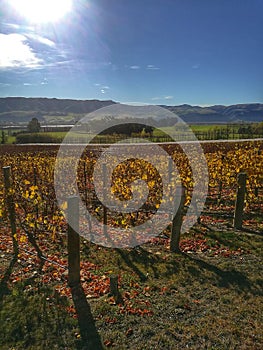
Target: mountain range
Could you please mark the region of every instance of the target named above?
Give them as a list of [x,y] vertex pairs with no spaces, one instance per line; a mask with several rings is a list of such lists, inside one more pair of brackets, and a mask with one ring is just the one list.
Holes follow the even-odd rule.
[[[110,100],[79,100],[67,99],[43,98],[5,97],[7,98],[0,98],[0,125],[28,123],[32,117],[37,117],[41,123],[61,124],[72,123],[79,119],[86,114],[103,107],[118,103]],[[198,106],[193,106],[186,104],[175,106],[160,105],[165,108],[176,114],[186,122],[194,124],[204,123],[207,124],[247,122],[263,122],[263,104],[257,103],[251,103],[249,104],[239,104],[227,106],[221,105],[217,105],[204,107]]]

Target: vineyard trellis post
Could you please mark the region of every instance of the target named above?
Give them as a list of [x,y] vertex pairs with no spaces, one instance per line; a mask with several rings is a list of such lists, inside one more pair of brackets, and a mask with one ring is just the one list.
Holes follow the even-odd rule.
[[173,217],[171,234],[170,247],[170,251],[173,252],[180,252],[180,246],[179,248],[181,229],[183,217],[184,205],[186,197],[186,189],[183,185],[182,189],[179,206],[176,213],[174,217]]
[[68,283],[70,287],[74,287],[80,283],[80,240],[78,232],[79,226],[79,200],[78,196],[72,196],[67,199],[68,223]]
[[110,278],[110,287],[109,294],[114,297],[115,302],[118,304],[122,302],[122,298],[121,294],[119,290],[118,279],[119,279],[118,275],[111,275]]
[[6,203],[9,215],[9,219],[11,228],[11,232],[13,247],[13,251],[15,258],[18,256],[19,250],[18,242],[16,236],[17,231],[16,228],[16,221],[15,206],[10,177],[10,173],[11,167],[7,166],[3,168],[4,183],[6,195]]
[[237,177],[237,181],[238,185],[236,201],[235,205],[234,222],[234,228],[238,229],[242,229],[243,213],[244,205],[246,189],[246,184],[247,174],[245,173],[239,173]]
[[103,179],[103,201],[104,199],[103,208],[103,232],[105,237],[107,234],[107,208],[105,204],[106,196],[106,188],[107,170],[107,166],[104,162],[102,165]]
[[[37,170],[35,166],[33,167],[34,181],[34,186],[37,186]],[[36,216],[38,219],[39,215],[39,212],[38,205],[36,205]]]

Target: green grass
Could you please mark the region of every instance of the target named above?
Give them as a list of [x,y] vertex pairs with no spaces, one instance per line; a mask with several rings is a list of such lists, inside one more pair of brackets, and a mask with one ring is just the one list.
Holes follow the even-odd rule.
[[15,143],[16,139],[16,137],[14,136],[8,135],[5,143],[7,144],[11,144]]
[[[101,275],[118,274],[120,278],[120,292],[123,297],[128,293],[136,295],[130,299],[133,307],[149,309],[153,314],[149,316],[121,313],[121,307],[110,303],[107,294],[98,299],[88,299],[95,326],[102,343],[108,344],[108,348],[141,350],[146,349],[233,349],[259,350],[263,347],[262,328],[262,239],[260,235],[225,230],[220,232],[211,230],[206,235],[208,245],[219,244],[221,248],[228,247],[233,251],[242,250],[242,254],[233,254],[227,257],[222,255],[214,256],[211,251],[192,253],[172,254],[166,246],[150,244],[134,249],[126,250],[113,250],[96,246],[82,241],[82,260],[92,262],[101,268],[96,272]],[[36,279],[12,284],[2,296],[0,318],[2,335],[0,339],[0,349],[85,349],[81,339],[77,321],[69,316],[65,309],[71,302],[66,298],[54,293],[52,285],[45,286]],[[195,233],[191,232],[187,237],[194,238]]]
[[[198,125],[196,124],[192,124],[194,125],[190,125],[190,127],[194,132],[197,131],[203,132],[207,132],[216,128],[219,129],[223,129],[227,128],[227,124],[218,124],[214,125],[208,124],[202,124]],[[234,126],[234,128],[237,132],[238,127],[236,126]],[[232,126],[231,129],[232,131]]]
[[[115,142],[115,136],[104,135],[98,136],[90,134],[79,132],[71,132],[71,137],[73,141],[81,142],[86,140],[88,135],[89,139],[96,136],[95,142],[104,142],[106,138],[106,142]],[[216,125],[207,124],[201,125],[197,125],[189,125],[190,129],[195,133],[203,133],[204,135],[201,135],[201,139],[206,138],[205,133],[213,132],[216,128],[220,134],[220,130],[226,130],[227,126],[226,124]],[[174,127],[161,127],[161,129],[155,129],[153,133],[153,140],[156,141],[154,138],[155,137],[167,136],[167,134],[174,135],[176,128]],[[67,132],[57,131],[49,132],[40,133],[51,137],[56,140],[54,142],[60,143],[62,139],[66,136]],[[229,132],[229,138],[235,138],[237,139],[245,136],[237,133],[239,126],[235,125],[230,127]],[[6,142],[7,144],[11,144],[16,142],[16,136],[8,136]],[[207,135],[208,139],[212,137],[213,134],[209,135],[211,136]],[[233,127],[235,132],[233,136],[233,134]],[[246,138],[250,135],[245,135]],[[52,117],[51,115],[47,117]]]
[[17,349],[30,349],[34,350],[39,349],[78,349],[80,341],[75,336],[78,331],[75,320],[68,314],[65,308],[69,303],[65,298],[60,297],[53,292],[52,288],[37,283],[37,280],[25,280],[14,285],[12,289],[8,290],[8,294],[3,296],[1,303],[0,316],[1,328],[0,347],[2,350]]
[[[106,327],[102,320],[98,320],[97,325],[102,331],[103,337],[112,340],[117,349],[228,349],[260,349],[263,343],[260,327],[262,320],[262,273],[260,266],[260,250],[262,246],[261,237],[229,232],[212,232],[209,238],[210,242],[217,240],[224,246],[231,246],[231,249],[242,249],[251,253],[229,258],[209,256],[209,252],[204,254],[175,255],[160,247],[145,249],[132,250],[123,254],[114,254],[110,251],[93,258],[96,262],[106,266],[112,261],[110,268],[116,270],[119,265],[119,273],[124,274],[121,286],[123,293],[129,289],[130,281],[137,282],[143,286],[150,286],[150,293],[151,309],[153,313],[152,317],[124,316],[118,316],[117,307],[110,308],[101,302],[92,301],[95,317],[104,312],[109,316],[118,318],[116,324]],[[132,329],[132,334],[128,338],[128,345],[125,333],[128,329]],[[162,293],[164,286],[167,290]]]
[[53,138],[62,139],[66,136],[67,132],[59,131],[55,131],[51,132],[44,132],[42,133],[52,137]]

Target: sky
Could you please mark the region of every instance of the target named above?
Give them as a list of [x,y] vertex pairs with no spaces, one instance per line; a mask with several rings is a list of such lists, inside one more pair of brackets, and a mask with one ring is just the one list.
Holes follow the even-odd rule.
[[0,0],[0,97],[14,96],[112,100],[123,103],[140,103],[163,105],[175,105],[186,104],[203,106],[219,104],[228,105],[240,103],[263,103],[263,0],[257,0],[74,0]]

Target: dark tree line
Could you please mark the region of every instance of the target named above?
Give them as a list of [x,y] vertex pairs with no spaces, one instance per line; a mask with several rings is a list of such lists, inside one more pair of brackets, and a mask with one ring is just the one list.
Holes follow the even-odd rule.
[[112,126],[104,130],[99,134],[104,135],[114,135],[114,134],[130,136],[133,134],[141,134],[143,131],[148,134],[152,135],[154,127],[147,125],[135,123],[126,123],[124,124],[120,124]]

